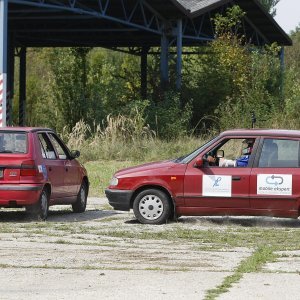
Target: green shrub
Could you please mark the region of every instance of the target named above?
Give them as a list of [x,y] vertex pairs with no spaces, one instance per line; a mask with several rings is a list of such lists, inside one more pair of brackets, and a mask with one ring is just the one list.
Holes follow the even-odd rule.
[[183,108],[180,101],[180,97],[179,93],[171,91],[165,93],[163,100],[156,104],[152,103],[153,104],[149,107],[148,114],[150,121],[151,128],[155,128],[156,133],[158,137],[169,140],[173,139],[187,135],[189,128],[192,115],[192,107],[189,101]]

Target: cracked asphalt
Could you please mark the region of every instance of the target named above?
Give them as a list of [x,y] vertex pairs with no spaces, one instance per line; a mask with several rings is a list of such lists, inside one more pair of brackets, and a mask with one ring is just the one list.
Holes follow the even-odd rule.
[[[223,249],[207,249],[191,238],[183,244],[181,240],[167,239],[140,238],[140,234],[159,234],[170,229],[190,228],[201,230],[211,227],[215,230],[222,232],[227,223],[222,222],[220,217],[214,219],[195,217],[184,218],[178,222],[159,226],[143,225],[136,222],[132,212],[117,212],[110,210],[106,198],[89,198],[86,212],[82,214],[73,214],[68,206],[52,207],[47,222],[37,223],[29,219],[24,211],[0,209],[0,236],[1,244],[0,267],[0,299],[169,299],[204,299],[208,290],[215,288],[222,283],[225,278],[232,274],[241,261],[250,256],[254,250],[243,247],[235,247]],[[280,258],[263,266],[262,270],[256,273],[247,273],[225,293],[221,294],[217,299],[300,299],[300,250],[279,252]],[[241,217],[229,219],[232,224],[240,222],[252,222],[254,227],[262,223],[265,227],[273,223],[271,218],[266,219]],[[300,228],[299,220],[280,220],[278,226],[290,226]]]

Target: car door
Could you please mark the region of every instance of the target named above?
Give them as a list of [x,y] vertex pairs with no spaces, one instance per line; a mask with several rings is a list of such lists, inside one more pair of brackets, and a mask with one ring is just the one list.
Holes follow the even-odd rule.
[[265,137],[261,140],[259,154],[256,159],[252,170],[250,182],[250,203],[252,209],[257,210],[265,211],[267,214],[277,216],[298,216],[298,200],[300,196],[300,167],[299,169],[300,141],[296,138],[272,137]]
[[[195,167],[195,160],[191,161],[188,165],[185,176],[184,185],[185,206],[192,207],[220,209],[246,209],[250,207],[249,198],[249,191],[251,168],[253,162],[253,158],[250,158],[248,165],[245,167],[239,167],[229,166],[227,167],[211,166],[204,164],[204,166],[199,168]],[[246,137],[239,137],[232,139],[226,138],[211,147],[210,152],[214,152],[221,148],[230,140],[234,140],[232,148],[236,144],[238,145]],[[200,154],[196,160],[206,156],[207,152]],[[238,149],[234,149],[235,152]]]
[[67,148],[59,137],[53,133],[49,133],[50,139],[55,149],[60,163],[63,167],[62,172],[64,175],[64,197],[71,197],[76,196],[78,192],[81,184],[80,180],[79,165],[75,159],[71,159],[70,154]]
[[64,165],[58,158],[55,151],[53,146],[46,132],[39,132],[37,135],[39,141],[43,162],[46,167],[47,172],[46,173],[49,181],[51,185],[51,198],[56,199],[64,197],[65,193],[64,182]]

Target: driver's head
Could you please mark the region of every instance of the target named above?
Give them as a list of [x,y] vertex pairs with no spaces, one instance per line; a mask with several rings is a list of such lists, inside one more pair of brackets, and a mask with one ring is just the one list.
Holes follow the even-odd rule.
[[250,155],[252,151],[255,140],[256,139],[245,139],[242,143],[242,154],[245,155]]

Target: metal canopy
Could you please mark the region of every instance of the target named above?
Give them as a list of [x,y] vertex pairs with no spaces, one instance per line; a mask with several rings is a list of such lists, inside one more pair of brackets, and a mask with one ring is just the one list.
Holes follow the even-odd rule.
[[8,0],[8,31],[14,34],[14,39],[17,46],[35,47],[44,46],[91,46],[116,47],[161,46],[161,36],[164,29],[170,37],[176,37],[177,19],[183,19],[183,46],[191,46],[215,38],[211,19],[216,12],[223,12],[226,7],[237,4],[248,13],[244,23],[244,31],[254,44],[260,45],[277,41],[281,45],[290,45],[291,41],[270,15],[254,0],[239,0],[235,1],[219,0],[133,0]]
[[262,7],[257,0],[0,0],[0,125],[11,124],[12,119],[10,115],[14,88],[14,69],[15,49],[19,50],[20,64],[20,125],[25,125],[24,111],[26,96],[26,47],[64,47],[77,46],[102,47],[114,49],[122,47],[137,47],[141,50],[135,53],[141,55],[141,67],[142,95],[146,98],[147,84],[147,55],[150,47],[161,47],[161,78],[162,86],[168,82],[169,47],[176,47],[177,59],[176,67],[177,73],[176,85],[179,90],[181,85],[182,51],[183,47],[203,45],[215,38],[212,20],[216,13],[223,13],[227,8],[237,4],[246,12],[241,32],[246,37],[247,41],[258,46],[275,42],[282,46],[292,44],[291,40],[275,21]]

